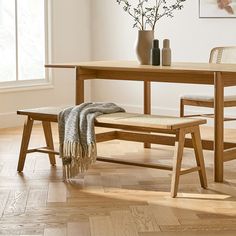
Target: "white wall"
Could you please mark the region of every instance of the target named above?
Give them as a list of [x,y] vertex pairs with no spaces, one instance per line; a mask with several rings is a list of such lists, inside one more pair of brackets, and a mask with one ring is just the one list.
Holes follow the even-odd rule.
[[[90,0],[49,0],[52,4],[52,13],[51,17],[52,23],[52,62],[79,61],[86,61],[90,60],[90,48],[91,44],[90,39]],[[17,125],[22,124],[22,119],[15,114],[17,109],[45,106],[70,104],[74,104],[75,90],[74,70],[53,70],[53,79],[54,87],[50,89],[19,91],[15,91],[4,93],[0,93],[0,127],[16,126]],[[88,100],[90,95],[90,85],[87,85],[87,94]]]
[[[86,61],[91,59],[96,60],[135,60],[134,45],[136,38],[137,30],[132,28],[132,20],[114,0],[51,0],[53,12],[52,17],[52,62]],[[173,19],[165,18],[158,23],[155,34],[158,39],[170,38],[172,51],[173,61],[186,61],[207,62],[210,49],[215,46],[224,45],[236,45],[236,32],[235,27],[236,19],[199,19],[198,14],[198,1],[187,0],[183,10],[175,12],[175,15]],[[74,87],[75,83],[73,70],[59,69],[53,70],[54,89],[50,89],[0,93],[0,127],[13,126],[21,124],[22,120],[14,114],[17,109],[44,106],[70,104],[74,104]],[[90,83],[87,84],[87,100],[102,101],[113,101],[125,107],[130,111],[142,111],[142,84],[137,82],[111,81],[98,81],[92,82],[90,98]],[[153,89],[153,113],[178,114],[178,103],[180,94],[201,92],[205,94],[213,92],[211,86],[198,86],[154,83],[152,87]],[[226,93],[236,93],[236,89],[226,90]]]
[[[221,18],[215,19],[200,19],[198,16],[198,1],[194,0],[187,0],[183,9],[174,13],[174,18],[164,18],[157,24],[155,35],[157,39],[170,38],[172,51],[173,61],[204,62],[208,61],[210,49],[215,46],[226,45],[236,45],[236,32],[235,27],[236,19],[225,19]],[[137,29],[132,29],[132,20],[114,0],[92,0],[92,35],[93,39],[92,44],[92,59],[95,60],[135,60],[134,45],[137,33]],[[97,81],[92,83],[92,100],[103,100],[107,101],[113,99],[113,101],[125,106],[129,110],[136,111],[140,111],[142,104],[142,84],[137,82],[101,81]],[[200,93],[207,94],[212,92],[212,86],[181,85],[173,84],[156,83],[152,85],[153,97],[153,112],[157,113],[178,114],[179,98],[180,94],[185,94]],[[236,93],[236,89],[226,90],[226,93]]]

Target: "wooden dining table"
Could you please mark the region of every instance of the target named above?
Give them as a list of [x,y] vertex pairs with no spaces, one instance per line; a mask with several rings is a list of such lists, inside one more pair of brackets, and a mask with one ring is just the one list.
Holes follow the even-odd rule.
[[[232,160],[236,158],[236,143],[228,142],[224,142],[224,87],[236,86],[236,65],[232,64],[194,63],[174,63],[170,66],[162,66],[140,65],[136,62],[132,61],[92,61],[88,62],[82,62],[60,63],[48,64],[44,66],[47,68],[68,68],[75,70],[75,77],[76,83],[75,94],[76,92],[75,101],[76,105],[84,102],[84,80],[100,79],[109,80],[142,81],[143,85],[143,110],[144,114],[151,114],[151,82],[174,83],[198,85],[210,85],[214,86],[214,99],[215,103],[214,110],[214,140],[202,140],[203,149],[214,151],[214,178],[216,182],[223,182],[224,178],[224,162]],[[164,138],[160,136],[160,143],[169,145],[171,142],[166,137]],[[187,139],[185,145],[190,148],[193,144]],[[145,147],[151,147],[147,143]]]

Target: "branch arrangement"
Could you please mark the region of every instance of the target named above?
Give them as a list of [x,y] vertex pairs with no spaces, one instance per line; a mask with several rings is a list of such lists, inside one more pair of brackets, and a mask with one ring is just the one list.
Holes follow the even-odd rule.
[[140,30],[145,30],[148,28],[154,31],[157,21],[164,16],[171,17],[173,17],[173,11],[176,10],[181,10],[183,7],[183,2],[187,1],[185,0],[135,0],[136,4],[135,8],[130,2],[130,0],[116,0],[117,3],[122,6],[124,11],[128,13],[134,20],[133,28],[137,28]]

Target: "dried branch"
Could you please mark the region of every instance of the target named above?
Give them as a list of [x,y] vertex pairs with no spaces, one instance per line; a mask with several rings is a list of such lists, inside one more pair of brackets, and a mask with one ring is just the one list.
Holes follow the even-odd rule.
[[[149,28],[152,30],[154,30],[159,19],[165,16],[169,17],[173,17],[173,11],[176,10],[181,10],[183,7],[183,2],[187,1],[185,0],[139,0],[137,6],[133,7],[130,3],[129,4],[130,0],[116,0],[117,3],[122,6],[124,11],[128,13],[134,20],[134,26],[133,24],[134,29],[135,27],[139,29],[140,30],[145,30]],[[153,2],[153,6],[151,6],[152,4]]]

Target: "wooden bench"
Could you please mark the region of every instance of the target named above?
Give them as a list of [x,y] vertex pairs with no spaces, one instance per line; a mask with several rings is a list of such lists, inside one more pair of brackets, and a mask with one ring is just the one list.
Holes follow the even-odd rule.
[[[99,127],[113,128],[114,130],[96,134],[96,141],[101,142],[115,139],[153,143],[159,143],[161,137],[154,133],[162,134],[162,139],[173,137],[173,142],[169,145],[175,145],[175,150],[173,162],[173,166],[135,162],[131,162],[124,160],[99,157],[96,160],[101,161],[138,166],[160,169],[168,170],[172,171],[171,196],[175,197],[177,193],[180,175],[198,171],[201,185],[203,188],[207,188],[207,182],[204,163],[201,140],[200,136],[199,125],[206,123],[206,120],[201,119],[183,118],[179,118],[163,116],[147,115],[128,113],[115,113],[98,116],[96,120],[95,125]],[[42,108],[23,110],[18,110],[16,114],[28,116],[27,117],[24,127],[20,152],[17,170],[20,172],[23,171],[26,155],[28,153],[39,152],[48,154],[51,165],[55,165],[55,154],[60,154],[54,150],[51,127],[51,122],[58,122],[58,115],[62,108],[43,107]],[[192,145],[194,149],[197,166],[189,169],[181,170],[181,165],[185,140],[185,135],[191,133]],[[46,147],[35,148],[31,149],[28,148],[34,120],[42,122],[46,143]]]

